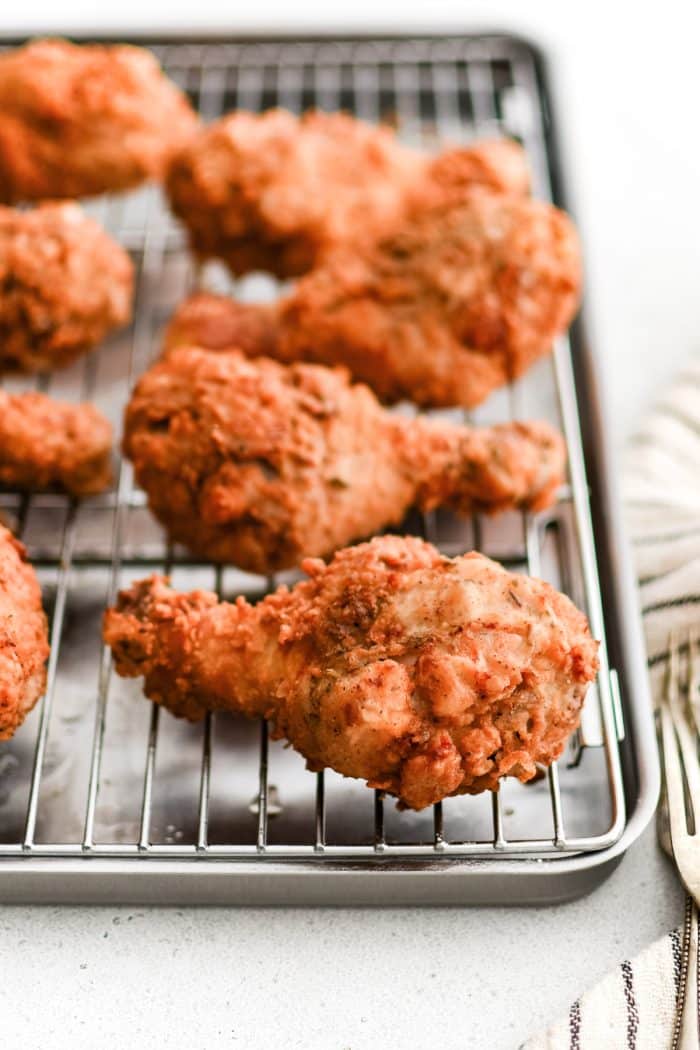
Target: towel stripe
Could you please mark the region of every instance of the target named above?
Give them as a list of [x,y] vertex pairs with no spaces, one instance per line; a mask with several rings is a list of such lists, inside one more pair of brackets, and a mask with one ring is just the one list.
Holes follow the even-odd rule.
[[580,1050],[581,1011],[580,1006],[580,1000],[577,1000],[572,1003],[569,1013],[569,1027],[570,1045],[569,1050]]
[[700,595],[692,594],[668,599],[648,605],[643,607],[642,612],[644,615],[680,606],[700,603]]
[[621,965],[621,969],[627,1013],[627,1044],[628,1050],[635,1050],[637,1043],[637,1036],[639,1021],[638,1012],[634,994],[633,974],[631,962],[626,959]]
[[666,575],[666,573],[663,572],[639,577],[638,582],[639,587],[642,588],[656,582]]
[[682,941],[680,929],[672,930],[670,935],[673,966],[673,971],[676,999],[676,1003],[678,1003],[681,989],[682,967]]
[[700,422],[696,419],[690,416],[677,406],[664,403],[657,406],[657,414],[672,419],[683,426],[694,434],[700,436]]
[[664,534],[654,534],[650,536],[641,536],[633,537],[633,544],[638,547],[655,544],[670,543],[679,540],[691,538],[700,534],[700,527],[695,527]]
[[[647,659],[647,665],[649,669],[668,661],[669,657],[669,649],[665,648]],[[682,642],[678,647],[679,654],[687,653],[688,647],[688,642]]]

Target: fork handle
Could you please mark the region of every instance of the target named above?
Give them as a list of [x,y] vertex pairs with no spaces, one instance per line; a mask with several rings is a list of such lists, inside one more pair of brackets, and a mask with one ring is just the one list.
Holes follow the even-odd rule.
[[698,1032],[698,911],[695,901],[689,895],[687,903],[686,923],[684,933],[684,953],[683,957],[684,969],[679,1003],[680,1015],[677,1021],[671,1050],[700,1050],[700,1038]]

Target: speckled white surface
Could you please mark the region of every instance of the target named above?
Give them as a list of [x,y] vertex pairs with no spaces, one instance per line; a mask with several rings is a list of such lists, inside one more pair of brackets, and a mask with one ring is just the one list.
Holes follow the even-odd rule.
[[[0,1027],[2,1046],[34,1048],[254,1048],[302,1047],[306,1050],[400,1050],[438,1045],[445,1050],[514,1050],[523,1038],[561,1012],[576,995],[614,965],[680,921],[683,896],[650,828],[608,881],[587,899],[550,909],[311,911],[0,908]],[[611,424],[618,447],[646,402],[689,353],[700,350],[700,245],[697,188],[700,183],[700,139],[697,135],[696,30],[689,4],[674,0],[645,9],[633,4],[532,2],[526,6],[513,0],[468,4],[448,0],[428,7],[409,0],[378,5],[361,0],[300,5],[263,0],[241,12],[228,2],[177,0],[103,2],[97,17],[93,2],[44,0],[1,11],[0,29],[34,31],[191,25],[205,28],[337,24],[355,27],[514,27],[545,43],[554,59],[569,178],[586,245],[589,303],[611,406]]]
[[565,1009],[578,992],[681,919],[682,896],[668,863],[658,852],[653,835],[648,833],[595,895],[571,904],[545,909],[257,910],[17,908],[0,911],[0,1011],[3,1046],[82,1048],[123,1047],[217,1050],[224,1047],[350,1050],[406,1050],[438,1045],[444,1050],[513,1050],[525,1036]]

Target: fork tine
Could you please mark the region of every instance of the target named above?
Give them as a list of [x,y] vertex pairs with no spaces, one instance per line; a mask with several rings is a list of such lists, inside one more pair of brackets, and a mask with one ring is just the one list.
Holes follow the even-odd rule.
[[665,685],[665,698],[669,703],[677,700],[680,675],[680,649],[678,633],[675,628],[670,631],[669,638],[669,657],[667,673]]
[[695,734],[691,732],[690,728],[683,714],[673,710],[673,704],[670,711],[673,724],[680,746],[683,768],[685,774],[692,811],[695,819],[700,822],[700,765],[697,755],[697,747]]
[[683,777],[680,752],[668,703],[665,700],[660,711],[663,751],[665,783],[668,802],[668,813],[672,844],[677,843],[688,834],[685,805],[685,795],[683,785]]
[[[686,694],[680,687],[680,648],[677,635],[675,641],[673,666],[674,678],[669,683],[669,708],[681,750],[683,764],[694,820],[700,821],[700,766],[697,749],[697,727],[690,724],[688,713],[690,692]],[[689,635],[687,644],[688,652],[686,683],[689,691],[692,687],[692,680],[694,673],[693,659],[694,653],[693,638]]]
[[[681,669],[679,635],[674,631],[671,635],[669,645],[670,652],[666,694],[667,698],[666,708],[670,716],[681,753],[682,769],[685,776],[693,819],[693,823],[700,822],[700,764],[697,751],[697,736],[691,728],[687,713],[687,699],[684,691],[681,687]],[[693,673],[690,644],[688,642],[688,666],[687,675],[688,681]],[[669,799],[672,809],[674,804]],[[681,778],[681,790],[683,785]]]
[[690,629],[688,637],[687,692],[689,705],[695,725],[696,730],[700,733],[700,636],[697,630]]
[[[683,712],[680,694],[680,646],[678,632],[672,629],[669,638],[669,662],[660,714],[664,761],[665,778],[671,836],[676,846],[688,835],[684,771],[690,797],[698,800],[697,811],[700,812],[700,796],[693,793],[693,787],[700,791],[700,773],[697,769],[697,757],[693,756],[690,736]],[[693,806],[694,814],[697,807]]]

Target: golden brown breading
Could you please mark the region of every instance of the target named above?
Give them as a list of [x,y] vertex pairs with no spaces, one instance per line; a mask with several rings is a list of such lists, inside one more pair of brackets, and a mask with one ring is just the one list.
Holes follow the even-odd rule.
[[205,128],[173,158],[166,182],[172,208],[187,227],[193,251],[201,258],[221,257],[236,275],[260,269],[285,277],[301,275],[316,266],[329,249],[385,232],[399,219],[412,196],[429,190],[445,195],[459,194],[468,185],[483,184],[505,192],[527,193],[529,179],[522,148],[504,139],[446,151],[436,158],[403,147],[390,129],[369,124],[342,113],[308,112],[300,117],[279,108],[258,115],[239,110]]
[[63,403],[36,392],[12,395],[0,390],[0,484],[8,488],[32,491],[57,488],[78,497],[95,494],[109,487],[112,479],[111,460],[112,432],[108,421],[93,405]]
[[173,151],[181,147],[194,134],[199,123],[183,93],[163,75],[154,56],[145,49],[126,46],[76,45],[63,40],[38,40],[0,56],[0,201],[7,203],[52,198],[82,197],[129,188],[149,178],[160,178]]
[[398,231],[375,244],[335,251],[275,306],[236,303],[224,297],[201,294],[185,302],[176,313],[166,335],[166,348],[186,343],[215,348],[236,347],[251,355],[266,354],[287,362],[306,360],[329,365],[344,364],[355,378],[369,384],[384,402],[408,399],[422,406],[477,405],[494,389],[521,375],[535,360],[550,351],[554,339],[567,328],[577,308],[581,278],[578,240],[572,223],[564,213],[546,203],[473,189],[462,200],[417,206]]
[[183,347],[197,347],[217,351],[240,351],[252,358],[261,357],[275,358],[279,356],[280,340],[278,304],[240,302],[225,295],[206,292],[195,292],[182,301],[171,318],[165,331],[163,347],[164,355]]
[[447,148],[430,160],[420,181],[412,190],[407,202],[409,208],[418,200],[430,194],[435,200],[461,199],[466,191],[479,186],[503,193],[524,197],[530,193],[530,172],[526,154],[520,145],[510,139],[479,140],[468,146]]
[[177,714],[194,720],[217,707],[271,720],[275,737],[286,737],[314,771],[329,767],[398,796],[401,805],[419,810],[450,795],[495,790],[504,775],[531,780],[538,764],[555,761],[578,722],[585,692],[597,669],[596,647],[584,617],[568,599],[541,581],[510,573],[476,552],[450,560],[419,539],[386,536],[338,553],[329,566],[312,559],[303,565],[310,578],[288,591],[282,588],[253,607],[240,597],[235,604],[221,603],[209,592],[176,593],[163,577],[152,577],[122,592],[104,620],[104,639],[112,648],[119,674],[145,677],[145,694]]
[[24,720],[44,691],[46,678],[45,663],[49,654],[47,621],[42,607],[40,588],[33,568],[27,561],[24,547],[5,527],[0,525],[0,740],[9,739]]
[[0,371],[36,371],[65,365],[100,342],[109,331],[127,323],[131,316],[133,285],[133,266],[127,253],[74,203],[48,203],[26,212],[0,206]]
[[478,429],[391,414],[381,407],[367,386],[350,384],[345,372],[312,365],[285,366],[264,358],[253,361],[236,352],[221,353],[182,347],[151,368],[138,382],[126,411],[123,452],[133,461],[136,479],[147,493],[151,509],[172,539],[207,559],[233,563],[253,572],[267,573],[298,564],[306,556],[326,556],[346,544],[401,521],[413,503],[426,510],[442,504],[466,513],[542,507],[551,503],[563,479],[565,456],[562,438],[546,423],[521,423]]

